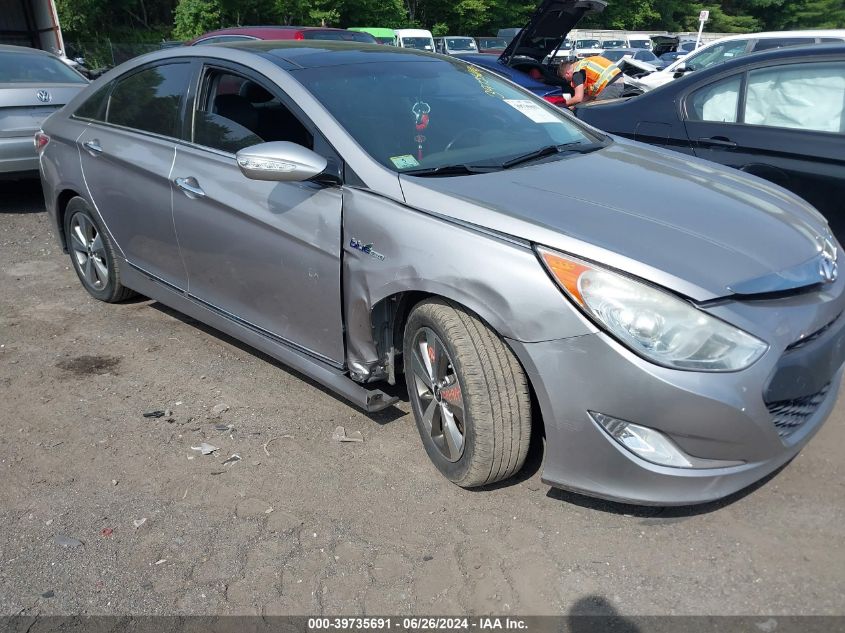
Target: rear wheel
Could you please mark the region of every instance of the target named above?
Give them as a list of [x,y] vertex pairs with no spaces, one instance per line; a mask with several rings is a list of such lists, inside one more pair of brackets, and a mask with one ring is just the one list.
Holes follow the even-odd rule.
[[405,330],[403,355],[407,386],[418,430],[428,455],[443,475],[458,485],[468,488],[493,483],[510,477],[522,467],[528,450],[531,426],[531,407],[527,378],[511,350],[478,316],[451,302],[432,300],[417,305],[410,314]]
[[65,232],[67,247],[75,270],[84,288],[96,299],[107,302],[119,302],[134,296],[135,292],[123,286],[120,282],[120,272],[112,243],[108,235],[90,210],[86,201],[79,196],[69,200],[65,215]]

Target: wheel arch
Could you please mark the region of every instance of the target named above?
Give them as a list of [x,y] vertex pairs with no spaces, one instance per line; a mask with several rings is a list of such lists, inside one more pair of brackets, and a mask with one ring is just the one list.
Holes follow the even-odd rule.
[[59,192],[56,198],[56,221],[58,234],[62,245],[63,252],[67,253],[67,238],[65,234],[65,217],[68,205],[71,200],[76,197],[83,197],[73,189],[67,188]]
[[[525,374],[531,397],[532,427],[541,437],[545,437],[545,425],[531,376],[522,363],[519,357],[512,348],[508,339],[491,321],[484,313],[489,311],[482,303],[478,309],[455,297],[456,293],[441,294],[430,290],[403,290],[387,295],[374,303],[370,313],[371,323],[381,358],[389,358],[394,366],[385,368],[391,381],[395,383],[395,375],[403,371],[402,352],[405,327],[413,308],[423,301],[440,299],[457,305],[476,314],[493,332],[501,338],[513,354],[516,361]],[[391,354],[385,347],[387,340],[395,352]]]

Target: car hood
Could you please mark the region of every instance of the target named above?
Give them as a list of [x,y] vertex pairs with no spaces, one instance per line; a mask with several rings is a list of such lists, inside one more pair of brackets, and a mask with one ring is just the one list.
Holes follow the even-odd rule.
[[561,160],[489,174],[441,178],[399,177],[408,205],[479,227],[590,259],[644,278],[701,302],[734,294],[781,291],[820,282],[818,262],[827,224],[812,207],[787,191],[755,177],[708,162],[618,139],[606,148],[584,155],[575,154]]
[[604,10],[607,4],[606,0],[543,0],[530,19],[528,23],[513,39],[499,57],[502,62],[507,64],[513,56],[520,55],[528,56],[540,61],[552,52],[558,42],[564,38],[586,13],[598,13]]

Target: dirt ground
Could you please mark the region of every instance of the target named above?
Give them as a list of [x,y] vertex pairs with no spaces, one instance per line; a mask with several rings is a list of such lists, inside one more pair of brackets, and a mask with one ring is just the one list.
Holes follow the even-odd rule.
[[[551,489],[539,481],[541,450],[535,450],[519,479],[482,491],[464,491],[441,478],[427,460],[406,404],[369,416],[272,360],[153,301],[135,300],[118,306],[99,303],[85,293],[50,230],[38,183],[0,185],[0,614],[553,614],[617,612],[623,614],[845,614],[845,457],[845,402],[800,456],[770,480],[725,501],[695,508],[654,509],[611,504]],[[337,443],[331,436],[338,424],[363,435],[364,443]],[[205,441],[220,448],[206,457],[190,448]],[[147,418],[142,413],[169,409],[170,416]],[[234,453],[242,460],[223,464]]]

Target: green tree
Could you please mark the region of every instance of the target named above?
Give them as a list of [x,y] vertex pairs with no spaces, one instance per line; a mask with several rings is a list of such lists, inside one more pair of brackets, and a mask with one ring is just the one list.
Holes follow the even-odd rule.
[[221,26],[223,17],[223,10],[220,0],[180,0],[174,13],[174,23],[173,36],[177,39],[191,39]]

